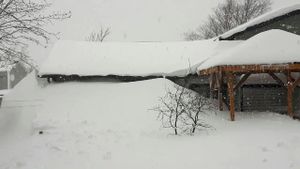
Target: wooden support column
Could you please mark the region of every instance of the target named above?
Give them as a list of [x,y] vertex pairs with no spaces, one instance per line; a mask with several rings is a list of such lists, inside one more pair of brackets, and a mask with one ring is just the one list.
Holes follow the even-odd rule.
[[230,117],[231,121],[235,121],[235,108],[234,93],[234,74],[232,72],[228,72],[227,75],[227,83],[228,89],[229,103],[230,109],[229,107],[230,113]]
[[223,105],[223,92],[222,94],[223,90],[223,74],[221,71],[217,77],[218,83],[218,98],[219,110],[222,111],[224,110]]
[[294,116],[293,107],[293,89],[294,91],[293,86],[293,79],[291,75],[291,73],[289,70],[287,73],[287,100],[288,114],[291,118],[292,117]]
[[209,78],[210,90],[210,99],[213,99],[213,94],[214,86],[214,82],[215,78],[214,74],[215,73],[211,74]]

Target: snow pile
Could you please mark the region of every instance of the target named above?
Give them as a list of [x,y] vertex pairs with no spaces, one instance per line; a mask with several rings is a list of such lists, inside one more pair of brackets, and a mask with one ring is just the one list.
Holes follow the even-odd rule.
[[258,17],[250,21],[235,28],[230,30],[222,35],[218,38],[225,39],[235,34],[243,31],[250,27],[254,26],[259,24],[284,15],[290,13],[294,11],[300,10],[300,4],[296,4],[288,7],[286,7],[279,9],[273,10]]
[[220,52],[235,45],[239,42],[221,42],[209,40],[203,40],[205,41],[183,42],[136,42],[128,43],[104,42],[106,43],[92,42],[60,41],[55,45],[49,56],[41,67],[40,71],[40,75],[70,75],[91,76],[95,75],[104,76],[109,75],[132,76],[172,76],[183,76],[196,71],[195,64],[200,62],[215,54],[217,48]]
[[285,31],[279,30],[272,30],[263,32],[239,44],[239,45],[220,54],[210,58],[198,67],[198,70],[201,70],[216,66],[227,65],[238,65],[261,64],[279,64],[300,62],[300,36]]
[[[36,81],[35,77],[31,75],[22,81],[4,100],[0,112],[0,168],[7,169],[42,169],[97,169],[101,168],[110,169],[128,168],[133,169],[146,169],[150,168],[163,169],[169,168],[176,169],[197,169],[201,168],[210,169],[216,169],[241,168],[245,169],[262,168],[280,169],[285,168],[300,168],[300,162],[300,123],[285,116],[269,113],[237,113],[237,122],[229,122],[227,113],[222,112],[217,116],[212,112],[204,116],[204,120],[217,129],[200,132],[195,136],[179,136],[167,135],[173,132],[160,128],[160,123],[157,119],[157,113],[148,110],[158,103],[158,97],[164,96],[166,88],[172,88],[173,84],[166,79],[159,79],[130,83],[73,82],[52,84],[44,86]],[[15,137],[8,137],[15,132]]]

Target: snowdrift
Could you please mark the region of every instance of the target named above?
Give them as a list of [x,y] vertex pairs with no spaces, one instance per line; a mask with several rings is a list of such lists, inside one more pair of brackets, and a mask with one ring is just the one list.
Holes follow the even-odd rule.
[[[149,110],[155,106],[159,97],[163,96],[166,87],[172,87],[171,82],[164,79],[160,79],[131,83],[92,82],[88,83],[80,82],[58,83],[42,87],[32,73],[5,98],[1,107],[1,125],[8,124],[12,128],[23,132],[17,134],[32,134],[36,124],[43,129],[43,125],[52,126],[64,124],[69,121],[76,122],[88,121],[97,124],[97,128],[107,129],[134,130],[151,129],[155,126],[159,129],[159,125],[151,125],[152,120],[148,119],[155,119],[156,114],[151,113]],[[10,119],[9,123],[6,119]],[[58,124],[50,124],[53,122]],[[40,123],[44,124],[40,126]]]
[[200,132],[195,136],[178,136],[168,135],[173,132],[160,127],[160,123],[156,118],[156,113],[148,110],[158,103],[157,98],[165,95],[165,88],[172,88],[173,84],[169,80],[160,79],[129,83],[80,82],[54,83],[47,85],[37,81],[32,73],[18,85],[4,100],[0,112],[0,168],[11,169],[21,168],[26,169],[40,168],[47,169],[97,169],[101,168],[112,169],[126,168],[131,169],[148,169],[152,168],[163,169],[169,168],[176,169],[197,169],[201,168],[214,169],[241,168],[245,169],[262,168],[300,168],[299,156],[300,152],[300,123],[286,116],[270,113],[240,113],[236,122],[229,122],[227,113],[221,112],[217,115],[213,112],[209,112],[202,117],[205,121],[214,126],[216,130],[207,130]]

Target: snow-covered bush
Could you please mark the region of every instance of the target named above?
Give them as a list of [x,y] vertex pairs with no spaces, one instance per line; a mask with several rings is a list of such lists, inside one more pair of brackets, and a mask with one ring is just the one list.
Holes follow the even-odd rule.
[[179,132],[193,134],[198,129],[209,128],[213,127],[206,123],[201,119],[201,115],[208,111],[212,109],[210,100],[202,96],[195,92],[180,86],[174,84],[174,89],[167,89],[166,95],[159,99],[160,104],[153,109],[153,110],[158,112],[158,118],[162,123],[163,128],[172,128],[174,131],[174,135],[178,135]]

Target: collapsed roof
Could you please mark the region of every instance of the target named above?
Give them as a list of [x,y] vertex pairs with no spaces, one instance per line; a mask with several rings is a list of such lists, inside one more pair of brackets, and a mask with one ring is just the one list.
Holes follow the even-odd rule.
[[[190,74],[194,74],[200,70],[215,66],[226,65],[265,64],[276,64],[300,62],[300,36],[280,30],[271,30],[261,33],[245,41],[229,41],[207,40],[188,42],[122,42],[106,42],[102,43],[96,42],[58,41],[54,46],[49,56],[41,67],[39,75],[43,77],[60,75],[67,76],[75,75],[80,76],[107,76],[111,75],[118,76],[175,76],[182,77]],[[280,16],[287,15],[294,11],[300,11],[300,4],[268,12],[267,13],[229,31],[220,36],[219,39],[225,39],[235,34],[254,26]]]
[[208,58],[224,51],[241,43],[236,41],[228,42],[224,41],[202,40],[204,41],[182,42],[145,42],[119,43],[107,42],[103,43],[95,42],[61,41],[55,44],[49,56],[41,67],[39,74],[43,77],[50,75],[59,75],[98,76],[106,76],[110,75],[125,76],[186,76],[187,74],[196,73],[197,64],[203,62]]

